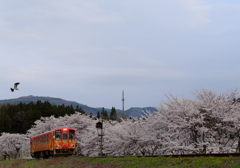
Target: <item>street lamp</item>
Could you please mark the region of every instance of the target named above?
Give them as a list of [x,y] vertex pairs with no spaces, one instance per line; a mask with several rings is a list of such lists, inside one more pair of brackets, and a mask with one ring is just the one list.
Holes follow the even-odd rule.
[[100,156],[104,155],[103,154],[102,152],[103,148],[103,123],[99,121],[99,122],[96,123],[97,133],[98,131],[98,136],[100,136]]

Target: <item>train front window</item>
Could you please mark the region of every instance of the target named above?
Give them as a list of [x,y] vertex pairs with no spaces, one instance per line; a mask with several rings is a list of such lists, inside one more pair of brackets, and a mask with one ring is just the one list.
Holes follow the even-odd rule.
[[69,130],[69,139],[74,139],[75,134],[75,130]]
[[61,139],[61,130],[56,130],[55,133],[55,138],[57,139]]
[[66,133],[63,134],[63,138],[64,140],[68,139],[68,134]]

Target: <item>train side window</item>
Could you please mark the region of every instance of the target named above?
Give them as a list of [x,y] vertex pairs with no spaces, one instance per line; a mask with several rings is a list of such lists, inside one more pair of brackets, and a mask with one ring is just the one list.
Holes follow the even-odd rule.
[[76,130],[70,130],[69,133],[69,139],[74,139],[75,131]]
[[61,130],[56,130],[55,133],[55,138],[57,139],[61,139]]

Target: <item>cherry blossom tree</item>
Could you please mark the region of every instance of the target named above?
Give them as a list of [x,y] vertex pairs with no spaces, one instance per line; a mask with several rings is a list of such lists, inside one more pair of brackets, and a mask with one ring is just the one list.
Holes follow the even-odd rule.
[[239,114],[240,110],[240,104],[238,101],[239,96],[239,92],[235,89],[227,92],[218,94],[209,90],[202,90],[196,94],[199,104],[201,113],[204,114],[204,126],[209,130],[206,136],[211,143],[208,147],[212,147],[212,150],[216,152],[231,152],[234,150],[239,151],[239,134],[240,118]]
[[162,120],[160,113],[151,113],[147,112],[143,117],[138,118],[126,119],[121,122],[109,122],[108,128],[104,137],[105,141],[105,152],[111,155],[151,155],[160,154],[164,153],[164,149],[166,146],[167,142],[169,142],[169,138],[167,136],[165,128],[166,128],[165,124]]
[[192,99],[181,98],[175,97],[171,95],[167,97],[169,100],[161,104],[158,110],[164,116],[167,123],[167,129],[171,139],[172,144],[168,146],[168,152],[181,153],[189,153],[224,152],[232,152],[233,149],[238,150],[239,148],[239,116],[239,112],[240,104],[236,101],[238,97],[238,91],[236,90],[231,91],[224,93],[215,93],[209,90],[201,90],[196,92],[196,99],[190,100]]
[[19,155],[19,153],[23,146],[25,141],[27,140],[26,136],[22,134],[18,134],[2,133],[0,137],[0,153],[4,158],[8,157],[15,158]]

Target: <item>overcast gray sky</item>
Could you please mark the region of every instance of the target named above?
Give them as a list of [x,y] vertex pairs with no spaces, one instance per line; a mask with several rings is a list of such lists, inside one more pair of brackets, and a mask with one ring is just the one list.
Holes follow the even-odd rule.
[[[0,82],[0,99],[8,99],[31,95],[56,97],[74,101],[93,107],[103,107],[108,108],[115,107],[121,110],[122,102],[122,91],[125,90],[125,109],[132,107],[138,107],[157,106],[166,99],[165,95],[169,93],[181,97],[191,98],[195,89],[208,89],[218,92],[225,92],[239,87],[240,83],[240,46],[240,0],[234,0],[33,0],[0,0],[0,53],[1,57],[0,66],[1,73]],[[10,88],[14,82],[20,82],[19,91],[11,92]]]

